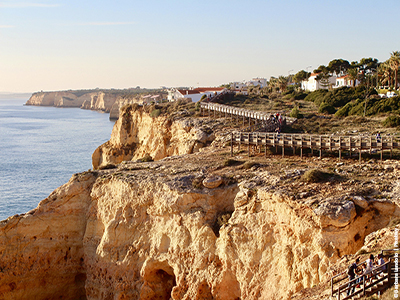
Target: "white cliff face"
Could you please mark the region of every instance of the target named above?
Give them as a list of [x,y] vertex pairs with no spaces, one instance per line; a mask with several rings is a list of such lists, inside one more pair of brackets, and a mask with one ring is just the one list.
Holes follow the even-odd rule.
[[[398,206],[390,201],[366,200],[359,196],[331,198],[329,206],[324,192],[315,196],[311,202],[307,199],[297,200],[285,189],[271,189],[271,183],[276,184],[280,179],[260,169],[256,172],[237,167],[222,167],[221,154],[204,152],[165,159],[149,163],[124,162],[117,168],[74,175],[68,183],[55,191],[34,210],[25,215],[13,217],[0,223],[0,253],[1,257],[0,288],[4,299],[32,299],[32,295],[39,299],[63,297],[67,299],[150,299],[290,299],[293,293],[324,281],[331,275],[330,267],[341,255],[352,253],[361,247],[365,236],[400,216]],[[231,178],[242,178],[238,184]],[[210,162],[210,155],[216,158]]]

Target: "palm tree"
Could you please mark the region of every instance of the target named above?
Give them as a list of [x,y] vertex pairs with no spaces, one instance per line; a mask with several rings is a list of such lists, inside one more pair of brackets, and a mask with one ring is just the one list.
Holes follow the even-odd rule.
[[278,79],[275,77],[271,77],[268,84],[268,88],[270,92],[273,92],[277,87],[278,89]]
[[348,76],[350,80],[353,80],[353,86],[354,88],[356,84],[356,80],[358,79],[358,68],[354,68],[356,67],[347,69]]
[[391,86],[392,82],[392,70],[389,64],[389,60],[387,60],[379,66],[378,71],[381,75],[382,78],[381,83],[384,85],[386,82],[388,86]]
[[286,90],[288,83],[288,78],[284,76],[279,76],[278,80],[277,80],[279,88],[280,91],[283,92]]
[[395,89],[397,89],[398,85],[398,72],[400,65],[400,51],[394,51],[391,53],[391,57],[389,59],[389,65],[391,69],[392,69],[394,73]]

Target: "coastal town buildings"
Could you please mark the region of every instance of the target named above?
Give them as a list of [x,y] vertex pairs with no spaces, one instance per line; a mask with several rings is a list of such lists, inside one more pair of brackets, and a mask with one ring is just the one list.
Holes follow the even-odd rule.
[[205,94],[207,98],[208,97],[212,97],[221,93],[225,91],[227,91],[227,89],[223,87],[200,87],[202,88],[186,89],[179,89],[173,88],[169,90],[168,91],[168,101],[171,102],[175,101],[180,99],[189,98],[194,102],[198,102]]
[[317,77],[320,73],[312,73],[308,79],[301,82],[301,87],[303,90],[310,91],[315,91],[319,89],[328,89],[332,87],[336,86],[336,76],[331,76],[326,80],[318,80]]
[[258,78],[252,78],[252,79],[248,81],[238,82],[232,82],[230,85],[230,89],[236,93],[237,94],[249,95],[248,94],[248,87],[251,86],[258,86],[261,88],[263,88],[267,86],[268,84],[268,80],[265,78],[260,78],[256,77]]
[[345,75],[336,78],[336,83],[335,88],[344,87],[349,87],[358,86],[360,83],[359,79],[358,81],[357,79],[354,85],[354,80],[350,79],[349,75]]

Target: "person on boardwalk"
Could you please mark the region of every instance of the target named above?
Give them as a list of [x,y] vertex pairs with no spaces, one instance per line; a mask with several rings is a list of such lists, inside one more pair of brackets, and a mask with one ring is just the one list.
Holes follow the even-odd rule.
[[384,258],[383,260],[383,256],[382,254],[378,254],[377,259],[377,265],[382,267],[378,269],[378,275],[383,275],[382,273],[386,272],[386,267],[388,266],[383,266],[385,263]]
[[276,130],[277,134],[277,141],[279,142],[281,130],[279,126]]
[[381,136],[379,131],[376,135],[376,139],[377,143],[380,143],[381,141]]
[[372,277],[372,270],[374,266],[373,264],[374,258],[373,254],[370,254],[369,258],[366,261],[366,266],[365,270],[363,274],[364,276],[365,274],[367,280],[367,278],[371,279]]
[[349,267],[347,273],[349,281],[348,289],[347,292],[347,296],[348,296],[353,293],[354,293],[355,289],[356,281],[350,282],[354,279],[355,279],[357,272],[357,266],[360,260],[359,256]]

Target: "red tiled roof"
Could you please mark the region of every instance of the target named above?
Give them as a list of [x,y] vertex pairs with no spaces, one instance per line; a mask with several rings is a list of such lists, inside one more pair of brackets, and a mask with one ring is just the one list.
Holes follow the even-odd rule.
[[199,94],[199,92],[192,90],[178,90],[182,95],[193,94]]
[[221,87],[215,88],[217,87],[204,87],[200,88],[197,88],[193,90],[200,92],[198,93],[204,92],[208,92],[206,91],[210,92],[221,91],[225,89],[226,88]]
[[350,75],[343,75],[345,76],[337,77],[337,79],[340,79],[348,77]]
[[205,87],[201,88],[197,88],[190,90],[178,90],[182,95],[195,94],[197,94],[207,92],[216,92],[224,90],[225,88],[206,87]]

